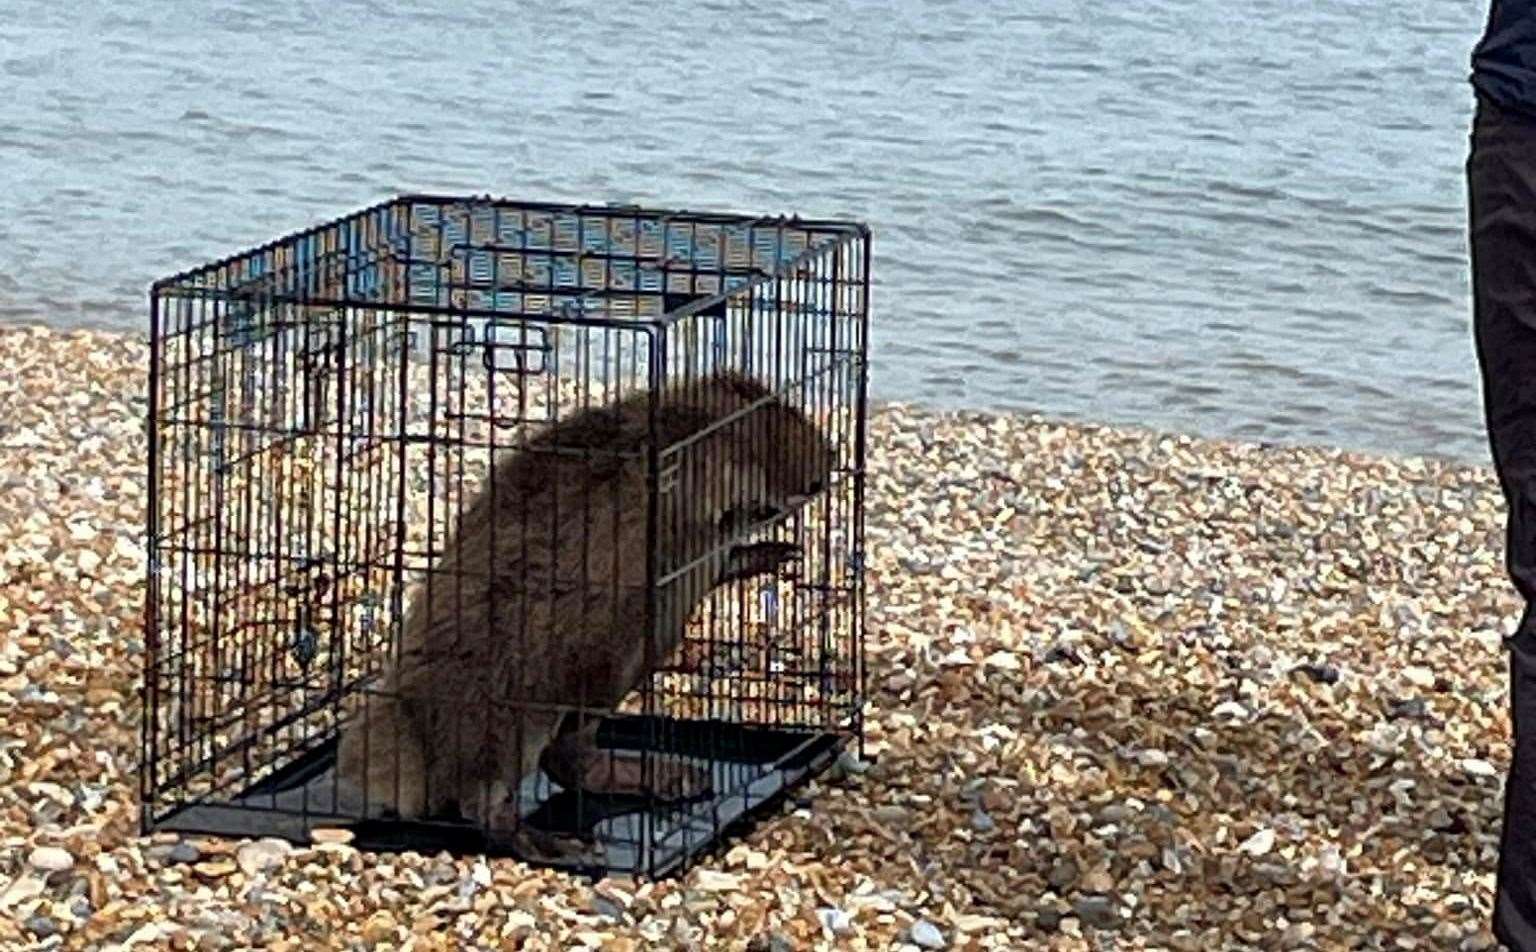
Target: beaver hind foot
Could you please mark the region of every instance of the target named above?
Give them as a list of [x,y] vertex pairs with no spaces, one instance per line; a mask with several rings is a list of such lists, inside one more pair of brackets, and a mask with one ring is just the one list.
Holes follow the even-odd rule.
[[638,753],[601,748],[595,743],[599,721],[594,720],[582,728],[565,733],[547,747],[540,758],[540,768],[565,790],[593,795],[647,797],[668,803],[682,802],[706,796],[712,792],[712,779],[709,771],[675,756],[652,755],[649,783],[645,775],[645,758]]

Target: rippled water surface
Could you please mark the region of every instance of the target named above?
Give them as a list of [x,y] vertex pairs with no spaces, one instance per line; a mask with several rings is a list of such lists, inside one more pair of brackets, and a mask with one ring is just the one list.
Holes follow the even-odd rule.
[[269,2],[0,2],[0,318],[144,329],[146,287],[153,279],[406,190],[491,192],[512,197],[863,217],[876,229],[874,396],[948,406],[999,407],[1221,435],[1486,458],[1469,325],[1463,171],[1472,94],[1464,79],[1487,0],[1248,0],[1035,0],[868,3],[746,0],[666,4]]

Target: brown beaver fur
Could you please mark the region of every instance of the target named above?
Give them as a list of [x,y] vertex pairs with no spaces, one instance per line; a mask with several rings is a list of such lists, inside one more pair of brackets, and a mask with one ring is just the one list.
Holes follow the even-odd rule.
[[[341,733],[338,776],[364,795],[369,815],[392,812],[408,819],[459,812],[490,827],[521,780],[540,764],[562,786],[609,792],[645,789],[661,797],[692,796],[704,781],[684,769],[655,769],[646,783],[637,768],[596,752],[594,735],[600,712],[614,708],[678,646],[689,616],[715,585],[774,569],[795,550],[784,542],[732,547],[744,525],[791,508],[828,485],[836,455],[810,419],[744,375],[722,374],[669,389],[658,396],[659,447],[693,441],[662,459],[661,502],[657,516],[659,577],[682,570],[657,599],[657,641],[648,659],[645,642],[650,397],[644,394],[567,417],[499,460],[433,569],[430,593],[423,586],[407,613],[398,660]],[[592,718],[566,717],[577,709],[594,711]]]

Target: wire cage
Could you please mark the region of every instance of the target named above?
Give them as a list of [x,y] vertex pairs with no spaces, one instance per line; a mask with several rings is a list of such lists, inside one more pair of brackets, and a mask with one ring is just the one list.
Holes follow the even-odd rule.
[[862,738],[865,432],[870,233],[861,223],[519,202],[482,197],[404,196],[155,284],[151,291],[147,638],[141,779],[143,828],[307,840],[316,827],[349,827],[364,849],[479,852],[592,873],[673,874]]

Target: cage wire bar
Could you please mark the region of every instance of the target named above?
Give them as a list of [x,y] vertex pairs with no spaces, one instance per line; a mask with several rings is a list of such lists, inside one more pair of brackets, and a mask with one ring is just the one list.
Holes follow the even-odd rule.
[[[477,851],[596,873],[672,874],[863,737],[864,489],[870,233],[861,223],[410,194],[153,284],[150,294],[148,581],[141,779],[142,828],[305,839],[318,826],[351,826],[360,848]],[[672,800],[561,789],[539,770],[513,791],[514,826],[581,849],[536,856],[523,839],[462,817],[376,815],[337,779],[337,736],[382,703],[412,605],[454,604],[491,583],[464,553],[465,519],[484,488],[494,506],[503,454],[604,453],[645,473],[643,498],[588,505],[564,539],[530,540],[530,514],[517,523],[523,546],[547,545],[554,566],[579,552],[582,587],[610,559],[612,626],[644,641],[647,677],[617,706],[570,697],[564,706],[599,719],[598,747],[637,762],[650,788],[675,760],[707,780],[708,795]],[[796,457],[773,447],[788,411],[813,423],[831,457],[826,476],[794,508],[750,508],[759,478],[783,482]],[[726,370],[756,381],[762,392],[702,431],[669,440],[658,409],[662,392],[703,393]],[[560,426],[632,405],[646,408],[646,439],[621,446],[559,444]],[[766,539],[795,553],[794,565],[703,586],[698,565]],[[472,711],[446,687],[440,704],[450,716],[521,725],[525,711]],[[752,480],[712,456],[714,445],[756,447]],[[722,514],[718,533],[681,539],[700,500]],[[644,523],[644,547],[624,550],[619,526]],[[643,559],[643,592],[617,583]],[[526,557],[518,590],[532,586]]]

